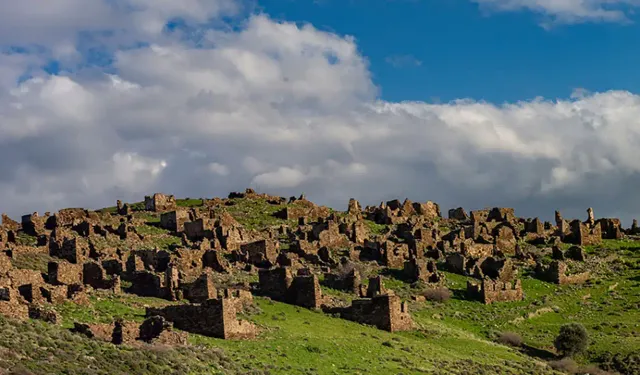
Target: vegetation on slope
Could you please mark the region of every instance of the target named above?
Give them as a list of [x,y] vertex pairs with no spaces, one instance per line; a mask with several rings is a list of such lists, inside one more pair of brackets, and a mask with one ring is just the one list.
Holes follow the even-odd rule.
[[[272,374],[492,374],[546,374],[552,372],[542,363],[538,363],[506,347],[480,339],[474,335],[455,328],[448,327],[437,321],[423,320],[420,329],[412,332],[391,333],[329,316],[323,313],[256,297],[257,312],[244,317],[258,324],[261,329],[261,336],[255,341],[231,341],[190,334],[192,350],[223,348],[225,357],[246,371],[260,369]],[[74,322],[111,322],[114,316],[139,321],[144,318],[144,306],[158,306],[169,303],[163,300],[125,295],[117,297],[105,295],[99,298],[92,298],[90,308],[67,304],[59,310],[64,320],[62,327],[71,327]]]
[[92,374],[126,375],[131,374],[258,374],[263,373],[258,371],[249,372],[244,370],[218,349],[205,347],[165,347],[146,345],[134,348],[125,346],[118,346],[85,337],[53,325],[35,321],[21,323],[4,319],[0,315],[0,374]]

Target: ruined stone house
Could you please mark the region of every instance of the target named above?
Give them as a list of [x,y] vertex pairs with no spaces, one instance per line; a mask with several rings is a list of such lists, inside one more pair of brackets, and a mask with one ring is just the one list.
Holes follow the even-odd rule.
[[567,264],[562,261],[555,260],[548,265],[538,263],[536,267],[536,276],[542,280],[562,285],[569,284],[581,284],[587,281],[590,276],[590,272],[586,272],[570,275],[567,274],[568,268]]
[[145,210],[148,211],[158,212],[162,212],[171,210],[175,210],[177,206],[175,198],[173,195],[167,195],[159,193],[155,193],[154,195],[150,196],[145,196],[144,199]]
[[522,286],[520,280],[516,280],[515,282],[505,282],[498,280],[483,279],[480,283],[469,281],[467,283],[467,294],[469,298],[479,300],[485,304],[490,304],[496,302],[502,302],[519,301],[524,298]]
[[257,333],[257,329],[253,323],[237,319],[237,303],[225,297],[220,299],[210,299],[200,304],[176,305],[167,306],[161,309],[151,308],[147,308],[146,313],[146,317],[156,316],[160,316],[169,321],[177,328],[188,332],[225,339],[254,339]]
[[307,269],[298,270],[298,274],[294,277],[292,277],[290,269],[285,267],[270,269],[259,269],[259,284],[258,286],[260,294],[267,296],[275,300],[308,308],[320,308],[324,302],[324,298],[319,283],[317,275],[313,274]]

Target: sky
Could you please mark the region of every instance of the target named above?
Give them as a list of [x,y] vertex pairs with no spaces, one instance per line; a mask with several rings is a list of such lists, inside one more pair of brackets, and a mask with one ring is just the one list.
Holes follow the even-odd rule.
[[619,217],[627,227],[640,209],[635,193],[640,181],[640,45],[639,0],[181,0],[0,0],[0,210],[14,216],[69,207],[98,208],[113,205],[116,199],[133,202],[157,191],[184,197],[214,197],[249,188],[282,196],[305,194],[311,200],[343,210],[352,196],[368,206],[396,198],[438,202],[444,214],[451,208],[515,207],[517,215],[552,220],[555,209],[567,217],[586,218],[586,208],[593,207],[597,217]]

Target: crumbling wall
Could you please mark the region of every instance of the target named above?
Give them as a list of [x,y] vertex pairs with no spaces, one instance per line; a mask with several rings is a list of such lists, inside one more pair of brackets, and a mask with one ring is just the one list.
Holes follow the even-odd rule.
[[576,244],[581,246],[592,245],[597,245],[602,243],[602,230],[600,225],[594,225],[592,228],[583,223],[578,220],[575,220],[570,223],[571,232],[570,236],[566,237],[565,241]]
[[409,249],[407,244],[400,243],[396,243],[389,241],[385,241],[381,247],[381,257],[383,265],[384,265],[390,268],[394,268],[398,269],[403,268],[405,260],[409,258]]
[[352,270],[345,274],[329,273],[329,272],[324,274],[324,284],[328,287],[333,289],[346,291],[357,294],[359,293],[361,285],[361,278],[360,274],[357,269],[353,268]]
[[211,299],[199,305],[181,305],[167,306],[161,309],[147,308],[146,314],[148,317],[158,315],[172,322],[176,328],[189,332],[225,339],[247,339],[254,338],[257,332],[256,327],[250,322],[238,320],[236,316],[237,312],[235,303],[227,299]]
[[187,210],[175,210],[168,212],[162,213],[160,219],[160,227],[174,232],[182,232],[184,228],[184,223],[188,221],[189,217]]
[[260,240],[250,243],[241,245],[241,252],[246,260],[247,263],[262,267],[270,267],[276,264],[276,260],[278,255],[279,246],[279,242],[271,240]]
[[550,265],[545,265],[538,263],[536,267],[536,275],[542,280],[562,285],[569,284],[581,284],[587,281],[590,276],[590,272],[585,272],[572,275],[567,275],[568,265],[564,262],[555,260]]
[[281,267],[270,270],[259,270],[259,289],[260,293],[275,300],[308,308],[320,308],[323,302],[323,295],[316,275],[312,274],[308,269],[299,269],[297,277],[292,277],[289,267]]
[[418,281],[429,283],[440,283],[444,281],[444,275],[438,272],[435,261],[431,260],[427,261],[423,259],[412,258],[404,264],[404,277],[411,282]]
[[149,211],[160,212],[166,211],[173,210],[177,208],[175,197],[172,195],[167,195],[159,193],[156,193],[152,196],[145,196],[145,210]]
[[203,272],[200,277],[193,282],[181,285],[185,298],[194,303],[201,303],[207,300],[216,298],[218,293],[213,281],[213,275],[209,272]]
[[290,298],[294,305],[300,306],[313,309],[320,308],[323,302],[323,296],[317,276],[313,274],[309,274],[305,275],[299,275],[294,278],[290,290],[292,295]]
[[519,301],[524,298],[521,281],[517,279],[514,283],[510,282],[505,282],[498,280],[492,280],[484,279],[480,284],[470,281],[467,282],[467,293],[470,298],[479,300],[486,304],[491,304],[495,302],[500,302]]
[[410,330],[414,327],[414,323],[409,313],[406,303],[400,301],[400,297],[390,294],[378,295],[370,299],[363,299],[353,300],[350,307],[342,309],[340,316],[344,319],[375,326],[380,329],[392,332]]
[[290,288],[293,282],[293,278],[290,269],[286,267],[278,267],[270,270],[264,269],[259,270],[259,287],[260,293],[275,300],[282,301],[286,301],[288,298]]
[[48,282],[54,285],[64,285],[83,284],[83,265],[79,264],[75,264],[65,261],[53,261],[48,263]]

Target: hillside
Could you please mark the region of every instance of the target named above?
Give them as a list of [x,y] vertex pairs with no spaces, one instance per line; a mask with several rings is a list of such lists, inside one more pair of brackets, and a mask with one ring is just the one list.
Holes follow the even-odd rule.
[[[344,213],[298,198],[273,197],[249,190],[222,198],[182,200],[156,193],[137,203],[121,204],[100,210],[66,209],[53,214],[27,215],[16,221],[3,216],[0,238],[0,327],[0,372],[23,374],[126,374],[131,373],[260,374],[553,374],[558,369],[575,373],[596,373],[594,366],[624,374],[640,374],[640,244],[638,227],[623,229],[615,219],[595,219],[591,210],[586,221],[566,220],[557,212],[555,224],[517,217],[511,208],[496,208],[466,213],[461,207],[443,214],[438,204],[394,201],[363,209],[355,199]],[[553,344],[562,324],[580,322],[588,331],[590,343],[586,351],[573,357],[577,364],[562,361]],[[503,334],[522,337],[522,345],[507,346]]]

